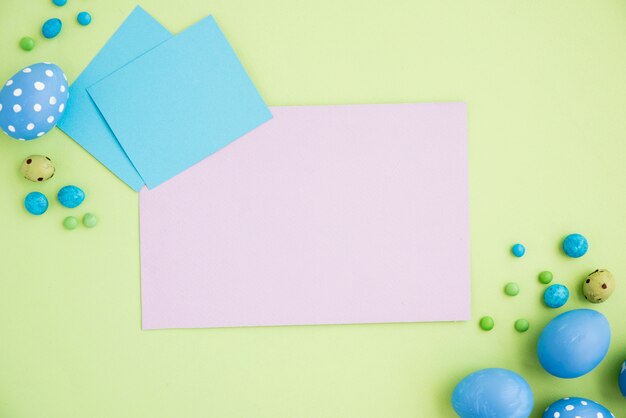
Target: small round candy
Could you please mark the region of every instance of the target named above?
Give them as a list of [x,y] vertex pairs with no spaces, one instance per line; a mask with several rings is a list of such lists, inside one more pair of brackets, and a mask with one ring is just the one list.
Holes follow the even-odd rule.
[[480,328],[486,331],[489,331],[493,329],[495,324],[493,318],[489,316],[485,316],[480,319],[479,324]]
[[83,26],[86,26],[90,24],[92,19],[90,14],[87,12],[83,11],[83,12],[78,13],[77,18],[78,23]]
[[40,215],[46,212],[48,205],[48,201],[45,195],[39,192],[30,192],[26,197],[24,201],[24,206],[28,212],[34,215]]
[[21,167],[21,172],[25,179],[35,182],[43,182],[53,177],[55,173],[55,168],[50,158],[40,155],[31,155],[25,159]]
[[524,256],[526,250],[525,249],[524,245],[518,243],[514,245],[513,245],[511,250],[514,256],[519,258],[520,257]]
[[566,237],[563,242],[563,249],[566,255],[573,258],[577,258],[581,257],[587,253],[588,247],[588,242],[586,238],[581,234],[575,233],[576,234],[571,234]]
[[57,196],[59,202],[64,206],[68,208],[74,208],[80,205],[84,201],[85,195],[82,189],[72,185],[68,185],[60,189]]
[[511,283],[507,283],[504,289],[505,294],[509,296],[515,296],[519,294],[520,289],[518,284],[513,282],[509,282]]
[[73,216],[69,216],[64,219],[63,224],[63,225],[66,229],[71,230],[75,229],[78,226],[79,222],[77,218]]
[[50,39],[56,37],[60,32],[62,28],[62,21],[57,18],[53,18],[46,21],[42,26],[42,35],[46,38]]
[[545,284],[549,284],[553,279],[553,273],[549,271],[543,271],[539,274],[538,278],[541,283]]
[[605,269],[598,269],[587,276],[583,285],[583,294],[588,301],[592,303],[601,303],[607,300],[612,294],[615,288],[615,280],[611,272]]
[[568,300],[569,296],[569,291],[567,287],[561,284],[555,284],[550,286],[545,290],[544,295],[544,301],[547,306],[553,308],[558,308],[566,304]]
[[522,318],[515,321],[514,326],[517,331],[521,333],[526,332],[529,328],[529,321],[525,319]]
[[19,44],[22,49],[26,51],[30,51],[34,48],[35,44],[35,42],[33,38],[27,36],[22,38],[21,39],[19,43]]
[[59,7],[64,6],[67,2],[67,0],[52,0],[52,3]]
[[88,213],[84,215],[83,220],[83,225],[87,227],[88,228],[92,228],[96,226],[97,224],[97,217],[90,213]]

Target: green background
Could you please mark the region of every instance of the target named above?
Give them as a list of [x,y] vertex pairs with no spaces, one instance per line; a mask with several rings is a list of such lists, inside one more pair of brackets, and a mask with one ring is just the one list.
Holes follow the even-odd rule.
[[[536,400],[535,417],[551,402],[563,396],[585,396],[607,405],[618,417],[626,415],[626,404],[615,382],[626,351],[626,4],[623,0],[483,1],[435,0],[376,1],[356,0],[262,0],[183,1],[145,0],[140,4],[173,32],[180,31],[209,13],[214,15],[269,105],[466,101],[469,109],[471,224],[472,321],[451,323],[141,331],[137,196],[57,128],[40,140],[24,143],[0,136],[0,418],[137,417],[453,417],[449,399],[455,384],[467,373],[486,367],[506,367],[521,373],[532,385]],[[73,81],[135,6],[130,0],[71,0],[61,9],[44,0],[1,0],[0,5],[0,79],[5,80],[22,67],[43,60],[59,64]],[[579,379],[563,380],[550,376],[539,366],[534,349],[542,326],[564,309],[588,306],[579,289],[585,274],[602,266],[614,271],[619,285],[611,300],[595,307],[609,318],[614,332],[609,355],[595,371]],[[69,211],[53,200],[49,211],[38,219],[25,213],[21,203],[26,193],[37,189],[52,197],[63,184],[82,185],[88,196],[84,206]],[[57,165],[57,175],[44,185],[33,184],[19,177],[20,162],[31,153],[49,155]],[[537,280],[538,271],[552,269],[558,282],[569,285],[573,295],[565,308],[550,310],[540,303],[543,286]],[[561,237],[576,230],[590,238],[590,252],[582,259],[568,259],[558,250]],[[66,215],[95,212],[101,221],[94,230],[65,231],[60,224]],[[62,33],[51,41],[38,34],[42,21],[57,16],[65,20]],[[496,328],[488,334],[477,329],[477,320],[487,313],[496,319]],[[17,43],[24,34],[34,36],[38,44],[31,53],[20,50]],[[74,19],[80,9],[93,13],[92,25],[80,28]],[[528,254],[520,260],[509,255],[510,244],[525,242]],[[507,281],[518,281],[522,293],[513,299],[501,291]],[[526,335],[514,332],[513,321],[521,316],[532,322]],[[444,305],[448,289],[442,287],[435,297]]]

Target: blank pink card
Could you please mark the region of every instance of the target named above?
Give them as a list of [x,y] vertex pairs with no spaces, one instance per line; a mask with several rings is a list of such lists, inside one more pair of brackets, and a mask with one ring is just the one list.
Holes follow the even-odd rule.
[[439,321],[469,320],[470,314],[468,175],[466,109],[463,103],[430,103],[422,104],[272,107],[273,119],[153,190],[142,189],[140,196],[143,329]]

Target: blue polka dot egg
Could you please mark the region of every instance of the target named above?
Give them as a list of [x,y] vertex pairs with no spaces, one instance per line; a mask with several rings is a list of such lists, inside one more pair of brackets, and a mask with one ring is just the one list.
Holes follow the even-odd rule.
[[31,140],[42,136],[53,128],[63,114],[69,96],[67,78],[61,69],[53,63],[37,63],[24,68],[7,80],[0,91],[0,128],[8,135],[19,140]]
[[569,398],[564,398],[555,402],[545,409],[542,418],[613,418],[614,416],[607,408],[591,400],[577,397],[573,397]]

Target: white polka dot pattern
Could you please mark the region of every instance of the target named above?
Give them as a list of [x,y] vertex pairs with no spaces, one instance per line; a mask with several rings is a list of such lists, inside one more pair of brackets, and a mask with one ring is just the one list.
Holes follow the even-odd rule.
[[541,418],[607,418],[614,415],[611,412],[601,405],[589,399],[572,397],[574,398],[564,398],[557,401],[546,408]]
[[5,82],[0,90],[0,129],[13,138],[21,140],[31,140],[42,136],[54,127],[64,113],[69,95],[69,91],[66,76],[60,68],[54,64],[38,63],[22,69],[16,73]]

